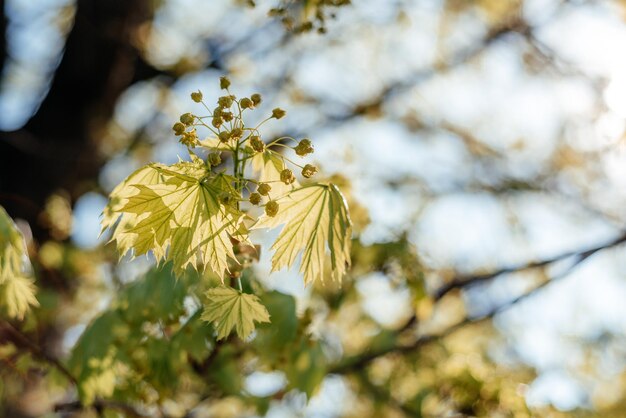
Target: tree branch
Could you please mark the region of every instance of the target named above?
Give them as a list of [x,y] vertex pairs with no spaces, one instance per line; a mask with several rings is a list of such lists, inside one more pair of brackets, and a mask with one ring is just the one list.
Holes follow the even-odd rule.
[[77,380],[71,373],[58,359],[46,352],[40,347],[34,343],[25,335],[7,321],[3,321],[0,324],[0,331],[12,341],[17,346],[26,349],[37,358],[50,364],[62,373],[73,385],[77,385]]
[[490,280],[502,275],[526,270],[544,267],[559,261],[572,257],[584,259],[597,252],[606,249],[614,247],[626,242],[626,232],[623,232],[621,235],[614,239],[599,245],[583,250],[566,252],[543,260],[505,267],[495,271],[488,273],[469,276],[459,276],[444,285],[436,291],[433,297],[436,302],[455,289],[461,289],[472,285]]
[[[616,246],[626,242],[626,232],[615,239],[602,245],[594,247],[584,251],[563,254],[544,261],[530,264],[535,267],[545,266],[559,260],[563,260],[569,257],[574,257],[572,264],[562,272],[543,282],[531,290],[503,304],[493,308],[488,312],[478,317],[468,317],[437,334],[422,335],[411,344],[405,345],[395,345],[347,359],[329,369],[329,373],[344,374],[352,373],[360,370],[376,359],[391,353],[405,353],[414,351],[427,344],[445,337],[468,325],[488,320],[515,305],[519,302],[533,295],[550,284],[566,277],[576,268],[590,257],[602,250]],[[484,281],[486,276],[492,278],[500,274],[531,268],[526,265],[517,269],[511,268],[503,269],[489,275],[478,276]],[[411,326],[415,321],[415,316],[399,331],[398,335]]]

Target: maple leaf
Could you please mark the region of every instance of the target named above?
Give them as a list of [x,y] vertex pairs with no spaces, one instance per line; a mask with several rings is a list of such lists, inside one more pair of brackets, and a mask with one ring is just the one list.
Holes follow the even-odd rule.
[[[112,240],[117,241],[119,251],[123,254],[132,248],[136,256],[152,251],[158,261],[172,260],[176,272],[180,272],[190,265],[197,270],[205,266],[209,268],[222,279],[228,268],[228,258],[236,261],[230,238],[231,234],[239,233],[239,226],[242,216],[233,205],[222,205],[219,199],[224,192],[234,194],[232,177],[222,174],[212,175],[199,159],[192,162],[180,162],[170,166],[154,164],[131,175],[111,197],[120,199],[121,203],[111,204],[110,210],[121,215],[114,229]],[[111,227],[114,217],[105,215],[103,222],[103,227]]]
[[275,252],[272,258],[272,270],[277,271],[284,267],[291,267],[297,259],[298,254],[302,253],[300,272],[304,275],[305,285],[319,278],[322,281],[327,261],[326,252],[330,252],[330,264],[333,279],[340,280],[350,263],[351,225],[347,204],[342,194],[336,186],[330,183],[307,185],[293,191],[286,196],[278,200],[279,210],[275,217],[263,216],[254,228],[273,228],[285,223],[285,225],[272,248]]
[[253,156],[251,160],[251,165],[254,172],[257,173],[259,182],[264,183],[270,183],[272,188],[271,195],[274,199],[281,196],[300,186],[297,181],[289,185],[284,184],[281,180],[280,174],[286,167],[285,163],[279,155],[269,150],[266,150]]
[[213,323],[218,333],[218,339],[224,338],[230,334],[233,328],[241,339],[245,339],[254,331],[255,327],[254,322],[270,322],[270,316],[266,309],[260,302],[258,297],[254,295],[241,292],[229,287],[218,287],[208,290],[205,294],[208,300],[206,304],[201,318],[208,322]]
[[0,306],[4,307],[8,317],[22,319],[31,306],[39,306],[38,302],[35,296],[35,288],[31,274],[25,243],[22,235],[4,209],[0,205]]

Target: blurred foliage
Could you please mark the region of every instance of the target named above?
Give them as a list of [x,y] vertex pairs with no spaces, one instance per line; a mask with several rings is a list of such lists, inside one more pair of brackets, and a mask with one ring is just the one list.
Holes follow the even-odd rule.
[[[341,0],[236,1],[205,6],[165,0],[149,3],[153,16],[130,30],[124,49],[134,51],[139,68],[132,76],[129,63],[120,58],[117,71],[96,79],[97,90],[112,91],[105,81],[124,86],[119,96],[106,96],[112,111],[106,114],[98,105],[93,118],[74,112],[62,121],[64,136],[74,133],[78,120],[88,128],[82,137],[89,147],[76,158],[84,166],[93,165],[100,173],[49,189],[30,225],[0,210],[0,416],[15,417],[232,417],[280,414],[291,416],[400,417],[484,416],[489,417],[623,417],[625,379],[622,369],[612,369],[624,356],[622,339],[604,330],[595,331],[571,372],[589,384],[585,404],[564,412],[550,405],[529,406],[526,399],[539,371],[528,365],[491,319],[550,283],[559,262],[574,259],[572,268],[597,252],[622,244],[624,239],[548,258],[519,263],[510,266],[497,259],[475,271],[473,260],[437,264],[417,247],[412,223],[435,198],[461,192],[494,198],[510,209],[523,198],[562,195],[556,212],[565,217],[565,203],[574,200],[589,213],[621,229],[623,200],[609,198],[606,160],[614,161],[613,144],[623,143],[624,129],[601,145],[580,141],[592,130],[579,114],[569,120],[548,112],[558,141],[535,149],[532,134],[494,126],[496,114],[454,121],[455,108],[469,108],[470,115],[481,103],[452,102],[442,111],[415,86],[436,79],[429,89],[445,97],[445,85],[459,86],[454,70],[483,69],[482,54],[492,48],[500,59],[515,61],[524,77],[540,74],[545,78],[538,88],[542,92],[562,78],[586,83],[590,97],[602,97],[608,79],[584,72],[538,39],[542,22],[551,20],[551,13],[526,21],[527,0],[441,0],[424,6],[437,11],[436,46],[425,66],[401,68],[386,55],[408,28],[426,24],[404,1],[352,3]],[[170,134],[171,115],[180,114],[181,98],[206,80],[214,84],[224,72],[263,91],[265,112],[283,99],[296,105],[294,121],[267,134],[281,146],[283,136],[302,137],[314,126],[334,146],[320,167],[345,194],[354,226],[351,253],[352,265],[343,283],[317,280],[299,292],[268,276],[269,266],[252,264],[270,250],[269,245],[237,247],[242,291],[237,297],[268,310],[256,315],[256,327],[240,328],[239,337],[202,320],[205,301],[197,295],[214,294],[222,283],[217,274],[187,270],[174,274],[171,262],[157,267],[151,258],[120,259],[112,246],[100,242],[79,247],[71,237],[77,228],[77,203],[86,192],[108,194],[127,174],[148,163],[185,152]],[[445,155],[460,153],[460,159],[409,162],[435,172],[434,182],[386,161],[390,156],[371,149],[365,134],[377,121],[385,124],[373,134],[393,142],[405,131],[419,148],[440,143]],[[601,3],[623,20],[626,2],[554,1],[555,13]],[[263,150],[254,157],[252,171],[277,175],[284,169],[279,158]],[[406,206],[413,218],[381,226],[368,208],[377,207],[392,218],[400,215],[397,206]],[[182,136],[183,142],[205,144],[201,157],[216,147],[200,129]],[[346,66],[348,76],[322,74],[318,57]],[[57,23],[65,32],[74,13],[84,1],[60,9]],[[605,104],[596,98],[585,118],[615,127],[602,119]],[[524,235],[523,219],[515,210],[506,211],[511,229]],[[371,159],[360,171],[340,172],[362,153]],[[375,298],[390,297],[382,310],[398,312],[386,321],[370,301]],[[124,25],[96,27],[110,39]],[[512,109],[527,126],[533,105],[521,110]],[[408,61],[422,54],[399,49],[392,51]],[[323,402],[334,404],[330,414],[313,410]],[[485,305],[473,311],[476,294],[483,294]],[[361,70],[374,68],[371,79],[358,78]],[[376,184],[360,182],[365,174],[379,178]],[[387,231],[382,239],[372,239],[372,229]],[[498,286],[507,280],[514,289],[510,294]],[[462,83],[473,85],[478,80],[466,73]],[[231,163],[225,158],[213,164],[221,170]],[[458,240],[450,230],[443,246]],[[356,54],[344,45],[357,39]],[[54,145],[41,152],[54,159]],[[351,150],[339,146],[353,137]],[[322,87],[305,88],[312,78]],[[335,89],[337,80],[346,85],[345,91]],[[391,192],[407,197],[400,204]],[[372,21],[353,23],[365,15]],[[307,74],[300,86],[293,80]],[[86,60],[70,55],[61,60]],[[331,279],[328,267],[321,275]],[[454,229],[457,219],[446,220]]]

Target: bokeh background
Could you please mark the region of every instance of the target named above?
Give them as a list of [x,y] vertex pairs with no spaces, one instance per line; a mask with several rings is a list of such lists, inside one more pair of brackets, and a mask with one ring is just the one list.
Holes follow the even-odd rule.
[[[328,358],[367,353],[374,337],[394,332],[403,348],[387,350],[363,366],[366,383],[342,369],[326,374],[309,403],[297,391],[282,393],[284,374],[268,370],[242,372],[246,393],[273,397],[266,416],[477,416],[623,416],[626,406],[626,250],[626,144],[626,1],[610,0],[359,0],[336,7],[313,1],[258,0],[255,8],[243,2],[190,0],[3,0],[0,31],[0,202],[26,233],[38,277],[39,297],[48,319],[30,327],[42,348],[65,359],[89,322],[109,306],[121,289],[152,267],[149,258],[121,262],[100,234],[99,217],[110,191],[131,172],[150,161],[173,163],[186,152],[170,131],[181,113],[194,110],[188,93],[200,89],[208,99],[219,96],[218,77],[228,74],[237,95],[262,93],[262,112],[279,106],[288,110],[287,118],[267,125],[266,139],[286,135],[313,138],[316,164],[348,190],[355,227],[355,269],[344,289],[304,288],[296,270],[270,274],[267,251],[255,271],[265,287],[296,296],[299,314],[314,313],[313,332],[325,345]],[[42,384],[39,376],[18,384],[5,358],[0,367],[4,380],[4,416],[55,416],[52,407],[70,395]],[[168,410],[203,416],[240,416],[243,405],[217,408],[224,396],[201,404],[179,400]],[[280,6],[286,13],[267,13]]]

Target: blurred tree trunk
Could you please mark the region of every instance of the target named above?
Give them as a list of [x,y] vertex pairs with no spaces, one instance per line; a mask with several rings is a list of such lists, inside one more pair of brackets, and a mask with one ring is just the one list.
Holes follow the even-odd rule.
[[103,161],[97,151],[98,136],[111,116],[118,96],[136,79],[138,69],[146,76],[144,63],[133,45],[133,38],[141,25],[151,19],[152,13],[151,1],[146,0],[78,0],[74,25],[67,39],[64,55],[51,83],[50,90],[35,114],[23,128],[17,131],[0,133],[0,202],[12,216],[24,219],[30,223],[35,238],[41,240],[47,238],[47,232],[37,224],[37,216],[48,196],[57,189],[67,189],[75,199],[81,192],[81,184],[95,180]]

